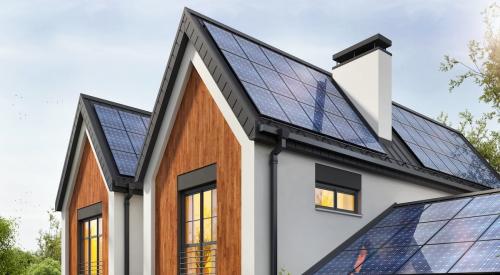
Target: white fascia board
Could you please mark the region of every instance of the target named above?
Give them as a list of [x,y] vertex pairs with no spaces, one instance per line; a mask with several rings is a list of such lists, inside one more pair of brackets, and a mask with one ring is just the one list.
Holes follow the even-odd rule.
[[61,215],[62,221],[61,256],[61,274],[66,275],[70,274],[69,265],[69,248],[70,239],[69,220],[69,206],[74,187],[78,173],[81,161],[87,129],[85,123],[81,123],[83,124],[79,130],[77,141],[77,145],[70,173],[69,184],[65,192],[64,197],[63,205]]
[[193,68],[197,71],[230,128],[241,146],[241,180],[241,217],[242,250],[241,257],[242,274],[254,274],[255,266],[254,210],[254,142],[249,139],[233,112],[200,56],[191,43],[188,43],[178,72],[169,103],[166,110],[146,173],[143,190],[144,210],[144,269],[143,274],[155,274],[155,268],[155,200],[155,182],[159,166],[163,157],[184,92],[190,73]]

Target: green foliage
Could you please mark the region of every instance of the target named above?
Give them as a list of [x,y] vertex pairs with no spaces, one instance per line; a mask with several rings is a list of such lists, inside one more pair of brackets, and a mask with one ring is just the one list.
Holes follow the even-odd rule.
[[449,89],[451,91],[460,86],[464,81],[469,79],[482,88],[482,93],[479,98],[482,101],[489,104],[498,112],[500,108],[500,27],[498,22],[500,21],[500,6],[495,3],[490,6],[482,13],[486,27],[485,38],[483,42],[479,42],[475,40],[471,40],[468,44],[469,56],[469,61],[465,62],[449,56],[445,54],[444,59],[440,66],[440,70],[446,72],[453,70],[458,66],[466,70],[449,81]]
[[60,274],[61,242],[61,233],[60,224],[53,211],[49,211],[49,229],[46,231],[40,231],[40,235],[38,239],[38,250],[34,253],[22,250],[16,247],[17,227],[16,221],[12,219],[7,219],[0,217],[0,275],[51,275]]
[[281,268],[279,272],[278,271],[278,275],[291,275],[291,273],[287,271],[286,270],[285,268]]
[[60,263],[61,259],[61,231],[60,224],[59,220],[55,217],[55,213],[52,209],[52,211],[48,211],[49,219],[49,227],[48,231],[40,231],[39,234],[38,243],[38,247],[37,256],[44,258],[49,258]]
[[31,265],[28,269],[26,273],[26,275],[57,275],[61,274],[60,262],[55,260],[51,258],[45,258],[45,259],[35,264]]
[[[483,43],[473,40],[468,43],[469,57],[468,63],[446,55],[444,57],[444,61],[441,63],[440,70],[446,72],[457,69],[457,66],[465,70],[449,82],[449,90],[452,91],[458,87],[466,80],[471,80],[476,84],[481,87],[482,92],[479,98],[480,101],[488,104],[492,107],[492,111],[484,113],[481,117],[477,119],[467,110],[459,114],[461,121],[458,126],[458,130],[464,135],[477,150],[492,166],[495,170],[500,171],[500,132],[495,130],[489,130],[487,126],[491,123],[500,123],[500,6],[495,3],[487,8],[482,14],[486,29]],[[451,127],[447,115],[443,113],[437,119]]]
[[30,253],[21,250],[15,246],[16,242],[17,230],[17,224],[15,220],[11,219],[7,219],[0,217],[0,274],[23,274],[28,266],[36,261],[36,257]]

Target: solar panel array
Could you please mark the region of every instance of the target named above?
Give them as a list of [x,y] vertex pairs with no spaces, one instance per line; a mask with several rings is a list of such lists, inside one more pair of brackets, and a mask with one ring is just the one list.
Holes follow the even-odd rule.
[[494,188],[500,188],[500,180],[495,173],[488,168],[485,163],[473,150],[460,135],[455,132],[429,120],[408,111],[400,107],[393,105],[393,127],[395,130],[425,167],[433,169]]
[[136,171],[137,165],[144,143],[150,121],[150,117],[137,113],[133,113],[127,110],[122,109],[100,104],[93,104],[106,139],[113,156],[113,158],[120,174],[126,176],[134,176]]
[[344,141],[377,151],[384,152],[378,141],[334,85],[329,75],[291,59],[283,55],[254,42],[207,22],[203,22],[258,110],[262,115],[326,135]]
[[342,251],[338,253],[318,270],[315,274],[349,274],[353,273],[386,274],[414,274],[447,273],[484,272],[500,272],[500,193],[490,194],[435,202],[414,204],[403,206],[396,206],[377,223],[356,239]]

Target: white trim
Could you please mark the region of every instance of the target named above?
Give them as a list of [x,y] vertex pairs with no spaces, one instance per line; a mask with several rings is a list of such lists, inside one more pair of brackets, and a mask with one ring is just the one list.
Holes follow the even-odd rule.
[[254,142],[250,140],[242,127],[223,94],[220,90],[199,54],[196,52],[192,61],[194,66],[218,107],[227,123],[241,146],[241,242],[242,246],[241,251],[241,274],[255,274],[255,243],[254,182],[254,165],[255,151]]
[[156,241],[155,228],[155,182],[158,170],[174,123],[191,70],[191,66],[190,61],[195,51],[194,47],[188,43],[183,57],[166,111],[158,134],[145,176],[143,187],[143,209],[144,213],[143,218],[144,225],[143,258],[143,274],[155,274],[155,245]]
[[230,128],[240,144],[242,157],[241,164],[241,192],[242,196],[241,207],[241,231],[242,245],[241,258],[242,274],[254,274],[255,266],[254,191],[254,142],[249,139],[205,65],[202,59],[192,45],[188,43],[182,60],[167,108],[156,141],[145,177],[143,190],[144,212],[144,265],[143,274],[155,274],[155,187],[155,180],[174,123],[192,67],[197,71]]
[[61,194],[64,196],[62,209],[61,213],[62,223],[61,254],[61,274],[66,275],[70,273],[69,266],[69,244],[70,240],[69,221],[69,205],[71,197],[76,180],[79,169],[84,146],[84,139],[86,135],[87,130],[85,125],[83,122],[78,135],[77,141],[77,145],[70,173],[69,184],[66,189],[65,194]]

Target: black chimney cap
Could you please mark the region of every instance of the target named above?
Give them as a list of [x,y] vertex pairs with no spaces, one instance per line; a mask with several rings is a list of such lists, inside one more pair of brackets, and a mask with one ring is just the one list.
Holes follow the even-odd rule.
[[375,49],[380,49],[385,50],[392,45],[392,41],[386,37],[380,34],[377,34],[364,40],[335,54],[333,56],[333,60],[340,64],[345,62],[351,59]]

